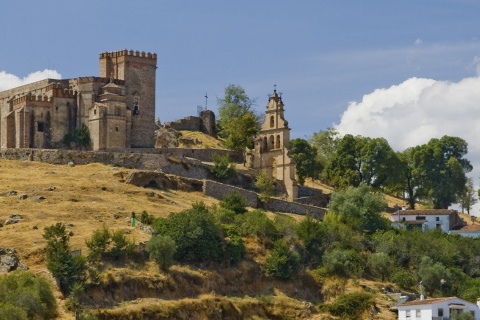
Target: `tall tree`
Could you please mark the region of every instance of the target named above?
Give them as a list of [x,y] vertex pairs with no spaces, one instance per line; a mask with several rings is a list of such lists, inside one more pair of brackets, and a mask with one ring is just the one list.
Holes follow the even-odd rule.
[[337,188],[345,188],[349,186],[358,187],[361,181],[359,169],[359,164],[358,155],[359,151],[356,145],[356,141],[354,135],[347,134],[341,139],[335,152],[328,164],[326,168],[326,177],[328,182]]
[[466,173],[471,172],[472,168],[470,161],[462,157],[468,153],[468,145],[466,141],[458,137],[445,136],[440,139],[432,139],[425,145],[420,150],[417,155],[418,159],[419,170],[424,179],[423,183],[428,190],[429,199],[432,203],[434,208],[448,208],[451,204],[459,202],[467,181]]
[[322,172],[320,172],[320,179],[325,180],[325,175],[323,170],[325,169],[331,158],[335,153],[340,140],[338,131],[334,128],[328,128],[328,129],[317,132],[313,134],[309,140],[310,146],[317,148],[317,161],[322,169]]
[[316,157],[317,153],[317,149],[309,144],[307,140],[298,138],[291,140],[290,144],[291,148],[292,156],[296,163],[296,170],[299,184],[304,185],[306,176],[313,179],[317,178],[321,170],[321,166]]
[[246,147],[253,148],[253,141],[254,137],[258,132],[260,125],[260,118],[254,113],[253,108],[255,101],[251,99],[246,95],[245,91],[241,86],[230,84],[225,89],[225,93],[224,97],[217,100],[219,115],[218,124],[219,130],[218,135],[226,140],[225,144],[228,148],[241,151],[245,150]]
[[465,209],[467,210],[467,214],[470,214],[470,209],[471,211],[472,206],[476,204],[478,200],[476,191],[474,188],[473,181],[471,178],[467,178],[467,182],[463,193],[461,197],[461,203],[462,211],[463,213]]

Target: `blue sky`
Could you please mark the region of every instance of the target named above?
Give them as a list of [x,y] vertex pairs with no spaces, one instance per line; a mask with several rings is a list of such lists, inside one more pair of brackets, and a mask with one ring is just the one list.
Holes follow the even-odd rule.
[[256,110],[263,111],[275,83],[282,94],[293,138],[303,138],[336,124],[341,132],[386,137],[397,151],[445,134],[460,136],[469,142],[471,152],[468,157],[480,168],[480,128],[480,97],[476,92],[480,92],[480,0],[325,1],[315,0],[293,1],[225,1],[199,0],[167,1],[160,0],[142,1],[17,1],[0,2],[2,46],[0,53],[0,90],[6,89],[10,84],[27,81],[30,74],[37,72],[36,76],[58,74],[63,78],[99,75],[98,56],[100,52],[129,49],[158,53],[157,86],[157,116],[164,122],[195,114],[198,105],[205,105],[204,94],[208,93],[208,108],[217,111],[216,97],[222,97],[224,88],[229,84],[242,85],[250,97],[257,99]]

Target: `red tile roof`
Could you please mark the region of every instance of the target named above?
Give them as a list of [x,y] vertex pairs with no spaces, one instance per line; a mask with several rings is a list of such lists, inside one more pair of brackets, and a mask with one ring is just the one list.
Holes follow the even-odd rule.
[[433,304],[439,302],[445,301],[453,299],[460,299],[456,297],[445,297],[443,298],[434,298],[421,300],[417,300],[409,301],[399,306],[405,306],[420,305],[424,305]]
[[456,212],[456,210],[448,209],[425,209],[421,210],[401,210],[391,213],[391,215],[399,215],[397,214],[404,215],[417,215],[421,216],[430,215],[449,215]]

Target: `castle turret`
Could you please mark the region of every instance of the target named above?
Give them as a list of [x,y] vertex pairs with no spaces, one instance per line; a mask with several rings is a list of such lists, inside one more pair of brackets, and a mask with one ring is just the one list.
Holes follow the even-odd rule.
[[126,92],[125,93],[127,105],[132,112],[131,133],[131,147],[136,148],[147,148],[154,147],[155,141],[155,91],[157,55],[155,54],[136,51],[121,50],[114,52],[105,52],[100,54],[100,77],[120,79],[125,81]]

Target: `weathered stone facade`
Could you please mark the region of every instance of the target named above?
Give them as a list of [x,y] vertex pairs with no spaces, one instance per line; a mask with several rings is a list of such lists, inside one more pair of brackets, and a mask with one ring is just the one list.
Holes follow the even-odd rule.
[[138,148],[153,147],[155,142],[155,82],[157,55],[136,51],[121,50],[114,52],[105,52],[100,54],[100,77],[82,77],[64,80],[48,79],[0,92],[0,148],[64,148],[65,137],[72,137],[81,124],[87,125],[90,131],[93,151],[116,148]]
[[194,131],[198,131],[214,137],[216,137],[215,120],[215,114],[210,110],[203,110],[198,117],[194,116],[189,116],[175,121],[169,122],[164,123],[163,128],[168,129],[173,129],[178,131],[185,130]]
[[280,97],[274,89],[274,93],[270,96],[266,112],[265,119],[260,131],[255,140],[254,153],[250,156],[249,165],[256,169],[265,172],[267,176],[283,182],[288,195],[288,199],[292,201],[298,197],[298,186],[295,175],[295,162],[290,154],[290,129],[287,122],[284,117],[284,105],[281,96]]

